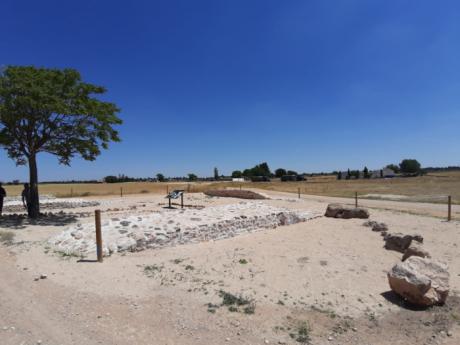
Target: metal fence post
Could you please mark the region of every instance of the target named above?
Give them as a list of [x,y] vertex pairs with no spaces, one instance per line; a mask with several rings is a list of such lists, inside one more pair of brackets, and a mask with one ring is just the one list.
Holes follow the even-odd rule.
[[451,221],[452,217],[451,219],[451,212],[452,198],[449,194],[448,199],[448,221]]

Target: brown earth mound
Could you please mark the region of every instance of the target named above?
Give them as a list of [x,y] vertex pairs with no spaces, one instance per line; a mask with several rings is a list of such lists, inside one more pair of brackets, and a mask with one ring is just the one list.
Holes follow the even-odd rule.
[[266,197],[260,194],[256,193],[252,191],[244,190],[209,190],[204,192],[204,194],[209,196],[224,197],[229,197],[245,199],[266,199]]

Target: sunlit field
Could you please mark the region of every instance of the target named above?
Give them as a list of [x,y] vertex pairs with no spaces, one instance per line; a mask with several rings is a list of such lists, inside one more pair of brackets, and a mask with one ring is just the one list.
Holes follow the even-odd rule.
[[[183,189],[190,193],[203,191],[211,189],[236,188],[255,188],[275,191],[297,193],[305,194],[316,195],[346,197],[353,197],[356,191],[361,196],[369,194],[400,195],[409,196],[412,201],[443,202],[447,195],[451,195],[455,203],[460,203],[460,172],[442,172],[429,174],[425,176],[409,178],[347,180],[338,180],[333,176],[323,176],[313,177],[301,182],[281,182],[277,179],[270,182],[260,182],[256,183],[250,182],[193,182],[189,183],[171,182],[137,182],[109,184],[105,183],[97,184],[40,184],[39,189],[41,194],[50,194],[60,197],[71,197],[140,194],[149,193],[164,194],[174,189]],[[22,189],[21,185],[4,187],[9,195],[19,195]]]

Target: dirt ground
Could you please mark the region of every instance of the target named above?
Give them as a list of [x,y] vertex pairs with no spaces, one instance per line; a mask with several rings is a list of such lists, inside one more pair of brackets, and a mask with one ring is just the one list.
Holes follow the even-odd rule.
[[[344,220],[319,217],[306,222],[238,236],[229,239],[114,255],[99,263],[90,258],[84,260],[52,252],[46,242],[49,237],[61,231],[72,222],[93,222],[94,207],[76,209],[34,224],[24,221],[18,222],[8,217],[0,221],[0,230],[15,233],[13,243],[0,243],[0,344],[173,344],[441,344],[452,345],[460,343],[460,298],[456,296],[460,288],[460,221],[445,222],[442,205],[373,200],[364,200],[362,205],[370,207],[371,219],[387,223],[391,231],[423,235],[425,247],[433,257],[449,264],[451,292],[447,305],[421,310],[414,309],[389,291],[386,273],[401,257],[400,253],[384,250],[382,237],[363,225],[363,220]],[[121,198],[105,197],[99,207],[105,217],[121,214],[144,214],[162,208],[166,200],[160,196],[147,194]],[[350,199],[304,196],[299,201],[292,194],[263,191],[273,199],[262,201],[271,205],[323,213],[329,202],[342,201],[350,203]],[[186,197],[186,205],[207,206],[239,202],[233,198],[211,198],[198,193]],[[455,205],[453,211],[459,213],[459,206]]]

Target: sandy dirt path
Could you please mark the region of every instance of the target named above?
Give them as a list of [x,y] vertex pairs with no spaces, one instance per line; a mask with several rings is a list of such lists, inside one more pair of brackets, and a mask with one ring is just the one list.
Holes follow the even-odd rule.
[[[423,311],[415,311],[406,308],[390,294],[386,274],[393,264],[400,260],[401,254],[384,250],[381,236],[362,225],[363,220],[340,220],[321,217],[302,223],[216,241],[117,255],[108,258],[101,264],[72,257],[68,258],[48,251],[46,239],[66,227],[54,224],[0,226],[0,230],[8,230],[16,233],[15,244],[8,246],[0,245],[0,344],[36,344],[39,339],[44,344],[248,344],[297,344],[300,326],[306,322],[309,326],[309,335],[312,344],[460,344],[459,326],[460,310],[455,292],[460,290],[460,222],[444,222],[436,217],[422,217],[405,212],[371,209],[371,219],[386,222],[392,231],[421,234],[425,239],[425,248],[436,258],[447,262],[450,266],[452,297],[447,306]],[[146,195],[125,198],[103,206],[107,214],[147,212],[158,208],[159,197]],[[296,199],[286,193],[269,193],[276,199],[265,201],[270,205],[324,212],[327,203],[339,199],[319,197]],[[222,304],[221,290],[255,302],[255,314],[246,314],[240,309],[234,312]],[[209,205],[239,202],[234,199],[212,199],[195,196],[190,202]],[[48,278],[34,280],[44,273]],[[376,201],[381,205],[395,202]],[[92,221],[90,216],[79,221]]]

